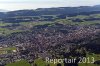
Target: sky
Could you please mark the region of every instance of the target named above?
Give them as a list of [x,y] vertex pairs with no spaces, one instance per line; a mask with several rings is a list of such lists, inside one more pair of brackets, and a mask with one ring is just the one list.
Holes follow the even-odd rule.
[[19,10],[26,9],[30,9],[43,8],[57,7],[67,7],[72,6],[70,7],[83,6],[87,6],[100,5],[100,0],[0,0],[0,9],[13,11],[14,10]]

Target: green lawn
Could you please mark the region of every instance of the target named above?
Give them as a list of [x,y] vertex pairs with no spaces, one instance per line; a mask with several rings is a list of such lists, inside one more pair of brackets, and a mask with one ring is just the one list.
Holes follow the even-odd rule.
[[[48,62],[41,60],[43,59],[36,59],[34,63],[38,65],[36,66],[45,66],[49,64],[51,65],[49,66],[56,66],[58,64],[50,63],[46,63]],[[63,64],[61,65],[63,66]]]
[[4,50],[16,50],[16,47],[7,47],[9,48],[4,48]]
[[6,54],[13,51],[14,50],[16,50],[16,47],[8,47],[6,48],[1,48],[0,50],[0,54]]
[[0,26],[6,26],[12,24],[10,23],[6,23],[0,22]]
[[23,60],[21,61],[20,61],[13,63],[8,64],[5,66],[30,66],[30,65],[27,61]]

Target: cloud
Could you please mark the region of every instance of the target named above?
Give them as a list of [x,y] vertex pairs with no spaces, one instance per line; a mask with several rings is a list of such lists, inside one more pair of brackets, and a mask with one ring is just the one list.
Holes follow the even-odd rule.
[[42,8],[55,7],[62,7],[75,6],[89,6],[96,5],[100,4],[100,0],[0,0],[0,9],[13,10],[26,9],[31,9]]
[[62,3],[62,5],[60,2],[60,4],[53,2],[54,3],[50,2],[52,3],[33,3],[35,4],[31,3],[12,3],[0,4],[0,9],[13,10],[27,9],[31,9],[42,8],[55,7],[62,7],[66,5]]
[[0,3],[28,3],[41,2],[56,2],[65,1],[63,0],[0,0]]

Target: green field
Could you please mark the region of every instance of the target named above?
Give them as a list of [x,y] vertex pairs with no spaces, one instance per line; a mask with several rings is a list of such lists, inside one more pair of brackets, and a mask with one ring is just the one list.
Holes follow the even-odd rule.
[[11,63],[6,65],[7,66],[30,66],[30,65],[27,61],[23,60],[21,61],[19,61],[15,63]]
[[6,23],[0,22],[0,26],[5,26],[13,24],[11,23]]
[[15,47],[8,47],[6,48],[0,48],[0,54],[5,54],[13,52],[13,50],[17,50],[16,49]]
[[100,21],[90,21],[78,22],[73,22],[70,20],[64,19],[60,19],[62,20],[58,20],[54,23],[59,23],[68,25],[72,25],[83,26],[95,25],[100,24]]
[[[21,61],[20,61],[13,63],[8,64],[5,66],[30,66],[30,65],[27,61],[23,60]],[[49,64],[45,62],[47,61],[43,61],[42,59],[36,59],[34,63],[35,64],[37,64],[37,66],[45,66]],[[95,60],[100,60],[100,55],[98,54],[92,54],[94,55],[87,54],[87,57],[91,58],[90,59],[89,58],[90,62],[92,62],[91,57],[94,57]],[[99,66],[92,63],[81,63],[80,63],[79,66]],[[57,64],[50,63],[50,66],[56,66]],[[63,66],[63,64],[61,65]]]
[[[27,22],[13,23],[4,23],[0,22],[0,35],[7,35],[12,33],[25,31],[28,30],[34,27],[34,26],[41,25],[49,24],[52,25],[56,23],[64,24],[68,25],[72,25],[83,26],[96,25],[100,24],[100,21],[99,20],[89,21],[78,22],[74,22],[71,20],[67,20],[72,18],[73,19],[77,18],[81,19],[88,18],[91,16],[87,16],[79,15],[78,16],[72,17],[68,17],[68,19],[59,19],[55,21],[46,21],[32,22]],[[15,27],[17,28],[13,27],[11,28],[13,29],[10,29],[7,27],[4,26],[10,26],[14,24],[19,24],[20,26]],[[100,15],[94,15],[98,17],[100,16]],[[3,25],[4,28],[2,28]],[[92,16],[94,16],[93,14]],[[25,29],[26,29],[27,30],[25,30]]]

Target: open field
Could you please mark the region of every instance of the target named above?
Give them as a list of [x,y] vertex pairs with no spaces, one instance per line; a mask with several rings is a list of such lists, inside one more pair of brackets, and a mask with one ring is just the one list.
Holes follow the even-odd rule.
[[0,50],[0,54],[7,54],[12,52],[14,52],[12,51],[17,49],[15,47],[11,47],[3,48],[1,46]]
[[[21,61],[20,61],[13,63],[8,64],[5,66],[24,66],[22,65],[26,66],[30,66],[30,65],[27,61],[23,60]],[[42,59],[36,59],[34,62],[34,64],[37,64],[37,66],[45,66],[49,64],[45,62],[47,61],[43,61]],[[100,59],[100,55],[99,54],[95,54],[91,55],[87,54],[87,57],[91,58],[89,60],[91,62],[93,61],[91,60],[92,58],[93,56],[95,60],[99,60]],[[79,66],[99,66],[92,63],[80,63]],[[57,64],[50,63],[50,66],[56,66]],[[61,65],[63,66],[63,64]]]

